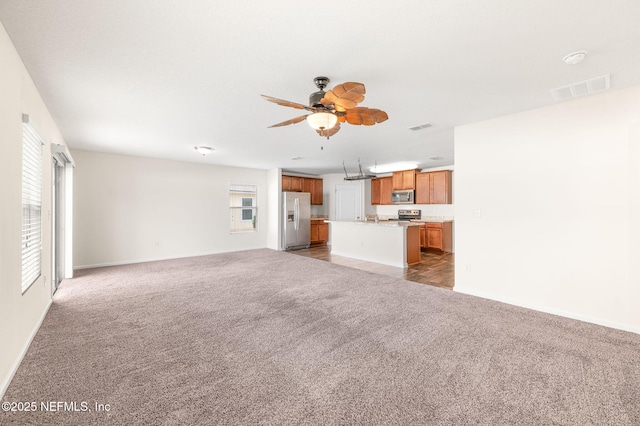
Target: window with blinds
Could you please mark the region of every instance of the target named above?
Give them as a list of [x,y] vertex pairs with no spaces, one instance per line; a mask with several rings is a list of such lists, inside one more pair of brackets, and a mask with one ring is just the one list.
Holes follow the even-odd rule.
[[255,231],[257,228],[257,185],[242,185],[232,184],[230,187],[230,232],[240,232]]
[[37,280],[41,273],[42,244],[41,221],[42,199],[42,140],[29,121],[28,115],[23,115],[22,194],[22,277],[21,284],[23,293]]

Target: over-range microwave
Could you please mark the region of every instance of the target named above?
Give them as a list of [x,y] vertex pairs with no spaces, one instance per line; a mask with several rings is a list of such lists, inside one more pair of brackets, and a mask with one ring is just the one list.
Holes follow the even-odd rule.
[[393,190],[391,198],[392,204],[414,204],[414,190]]

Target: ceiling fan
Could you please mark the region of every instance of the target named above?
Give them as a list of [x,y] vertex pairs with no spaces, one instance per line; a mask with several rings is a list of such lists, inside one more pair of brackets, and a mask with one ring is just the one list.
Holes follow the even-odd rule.
[[388,119],[387,112],[377,109],[356,106],[364,100],[365,87],[362,83],[350,82],[339,84],[327,92],[323,91],[330,80],[326,77],[320,76],[313,79],[319,90],[309,95],[309,106],[306,105],[261,95],[265,99],[279,105],[310,111],[312,114],[306,114],[268,127],[279,127],[297,123],[306,120],[309,124],[320,136],[328,138],[340,131],[340,123],[346,122],[353,125],[364,125],[368,126],[383,122]]

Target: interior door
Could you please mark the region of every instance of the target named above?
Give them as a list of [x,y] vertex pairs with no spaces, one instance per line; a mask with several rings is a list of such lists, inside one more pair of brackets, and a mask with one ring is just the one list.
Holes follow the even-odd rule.
[[351,221],[360,220],[363,218],[362,211],[362,187],[359,183],[354,184],[335,184],[335,216],[336,220],[345,221]]

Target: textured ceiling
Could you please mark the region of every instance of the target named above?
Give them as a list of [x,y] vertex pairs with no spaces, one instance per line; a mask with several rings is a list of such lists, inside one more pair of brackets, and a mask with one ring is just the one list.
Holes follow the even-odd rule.
[[[455,126],[555,103],[549,89],[610,73],[612,90],[640,83],[640,2],[635,0],[540,0],[535,2],[519,0],[344,1],[302,2],[298,0],[259,1],[157,0],[1,0],[0,18],[71,148],[215,164],[316,173],[342,172],[342,161],[355,173],[359,157],[364,167],[394,161],[415,161],[423,168],[453,164],[453,130]],[[304,104],[315,89],[313,77],[327,75],[333,84],[349,81],[363,82],[368,90],[362,106],[385,109],[390,120],[371,127],[345,125],[330,141],[319,137],[305,122],[281,128],[266,127],[299,115],[301,111],[265,102],[260,93]],[[561,57],[580,48],[590,51],[584,62],[571,66],[564,64]],[[214,146],[215,152],[204,158],[195,154],[194,145]],[[418,131],[408,128],[427,122],[434,126]]]

